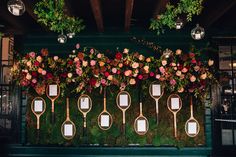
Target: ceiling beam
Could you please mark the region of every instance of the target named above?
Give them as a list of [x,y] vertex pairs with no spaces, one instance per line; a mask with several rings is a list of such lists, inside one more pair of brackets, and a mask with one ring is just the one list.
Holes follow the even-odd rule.
[[153,13],[153,17],[155,18],[160,14],[166,10],[166,6],[169,2],[169,0],[159,0],[156,5],[156,7]]
[[228,11],[236,4],[236,0],[229,0],[225,1],[216,1],[218,2],[211,5],[215,7],[208,7],[206,11],[205,9],[204,12],[201,17],[202,17],[202,18],[201,22],[203,26],[207,29],[208,28],[218,20]]
[[103,19],[101,7],[101,1],[99,0],[90,0],[90,3],[93,13],[97,26],[99,32],[103,32],[104,30]]
[[129,31],[131,23],[131,20],[133,9],[134,0],[126,0],[125,16],[125,31]]

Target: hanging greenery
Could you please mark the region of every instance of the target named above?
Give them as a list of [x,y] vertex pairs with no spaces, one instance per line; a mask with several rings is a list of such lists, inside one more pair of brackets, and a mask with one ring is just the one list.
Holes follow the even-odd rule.
[[67,32],[68,33],[78,33],[84,29],[85,27],[84,23],[83,25],[83,20],[78,18],[67,16],[64,11],[64,7],[65,3],[64,0],[43,0],[36,3],[35,7],[34,12],[38,17],[38,22],[46,26],[52,31],[59,33],[60,33],[63,31]]
[[176,19],[181,15],[186,15],[186,18],[187,22],[192,21],[193,14],[194,15],[199,15],[201,12],[203,8],[202,4],[203,2],[203,0],[180,0],[177,4],[177,6],[168,3],[166,7],[166,11],[165,12],[161,14],[156,16],[156,18],[152,18],[151,21],[149,29],[152,30],[157,31],[157,35],[164,33],[164,27],[166,26],[170,28],[170,29],[175,28]]

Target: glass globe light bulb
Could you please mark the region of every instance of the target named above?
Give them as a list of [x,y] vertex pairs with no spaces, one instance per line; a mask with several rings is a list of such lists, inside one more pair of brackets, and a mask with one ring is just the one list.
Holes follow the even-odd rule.
[[64,43],[68,42],[67,41],[67,39],[66,34],[65,36],[62,32],[62,34],[58,35],[58,42],[63,44]]
[[204,28],[200,27],[198,23],[196,26],[196,27],[191,30],[191,35],[194,40],[200,40],[204,37],[205,33],[205,32]]
[[24,3],[20,0],[9,0],[7,4],[8,9],[10,13],[16,16],[21,16],[25,11],[25,7]]
[[71,39],[72,38],[75,36],[75,33],[73,32],[69,33],[67,33],[67,37]]
[[181,29],[183,26],[183,20],[178,17],[176,21],[175,26],[177,30]]

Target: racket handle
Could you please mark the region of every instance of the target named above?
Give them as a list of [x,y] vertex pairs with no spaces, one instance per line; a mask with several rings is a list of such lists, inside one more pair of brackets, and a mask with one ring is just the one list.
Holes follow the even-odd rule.
[[38,145],[40,138],[40,130],[38,129],[36,129],[36,142]]
[[55,112],[52,112],[51,115],[51,123],[54,124],[55,124]]
[[123,130],[123,135],[127,134],[126,133],[126,126],[124,122],[122,125],[122,130],[123,128],[122,132]]

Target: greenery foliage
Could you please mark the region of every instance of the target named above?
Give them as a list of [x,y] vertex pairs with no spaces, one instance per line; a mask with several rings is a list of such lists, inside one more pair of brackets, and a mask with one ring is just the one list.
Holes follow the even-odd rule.
[[61,31],[65,31],[68,33],[78,33],[84,29],[85,27],[84,23],[83,25],[83,20],[78,18],[67,16],[64,11],[64,7],[65,3],[64,0],[41,0],[43,1],[39,1],[35,6],[34,12],[38,17],[38,22],[46,26],[52,31],[59,33],[63,32]]
[[156,31],[158,35],[162,33],[164,33],[164,27],[166,26],[170,28],[170,29],[175,28],[176,19],[181,15],[186,15],[186,19],[188,22],[193,20],[192,19],[193,15],[199,15],[201,12],[203,8],[202,4],[203,0],[180,0],[177,4],[177,6],[168,3],[166,7],[166,11],[163,13],[154,18],[151,19],[151,23],[149,29]]

